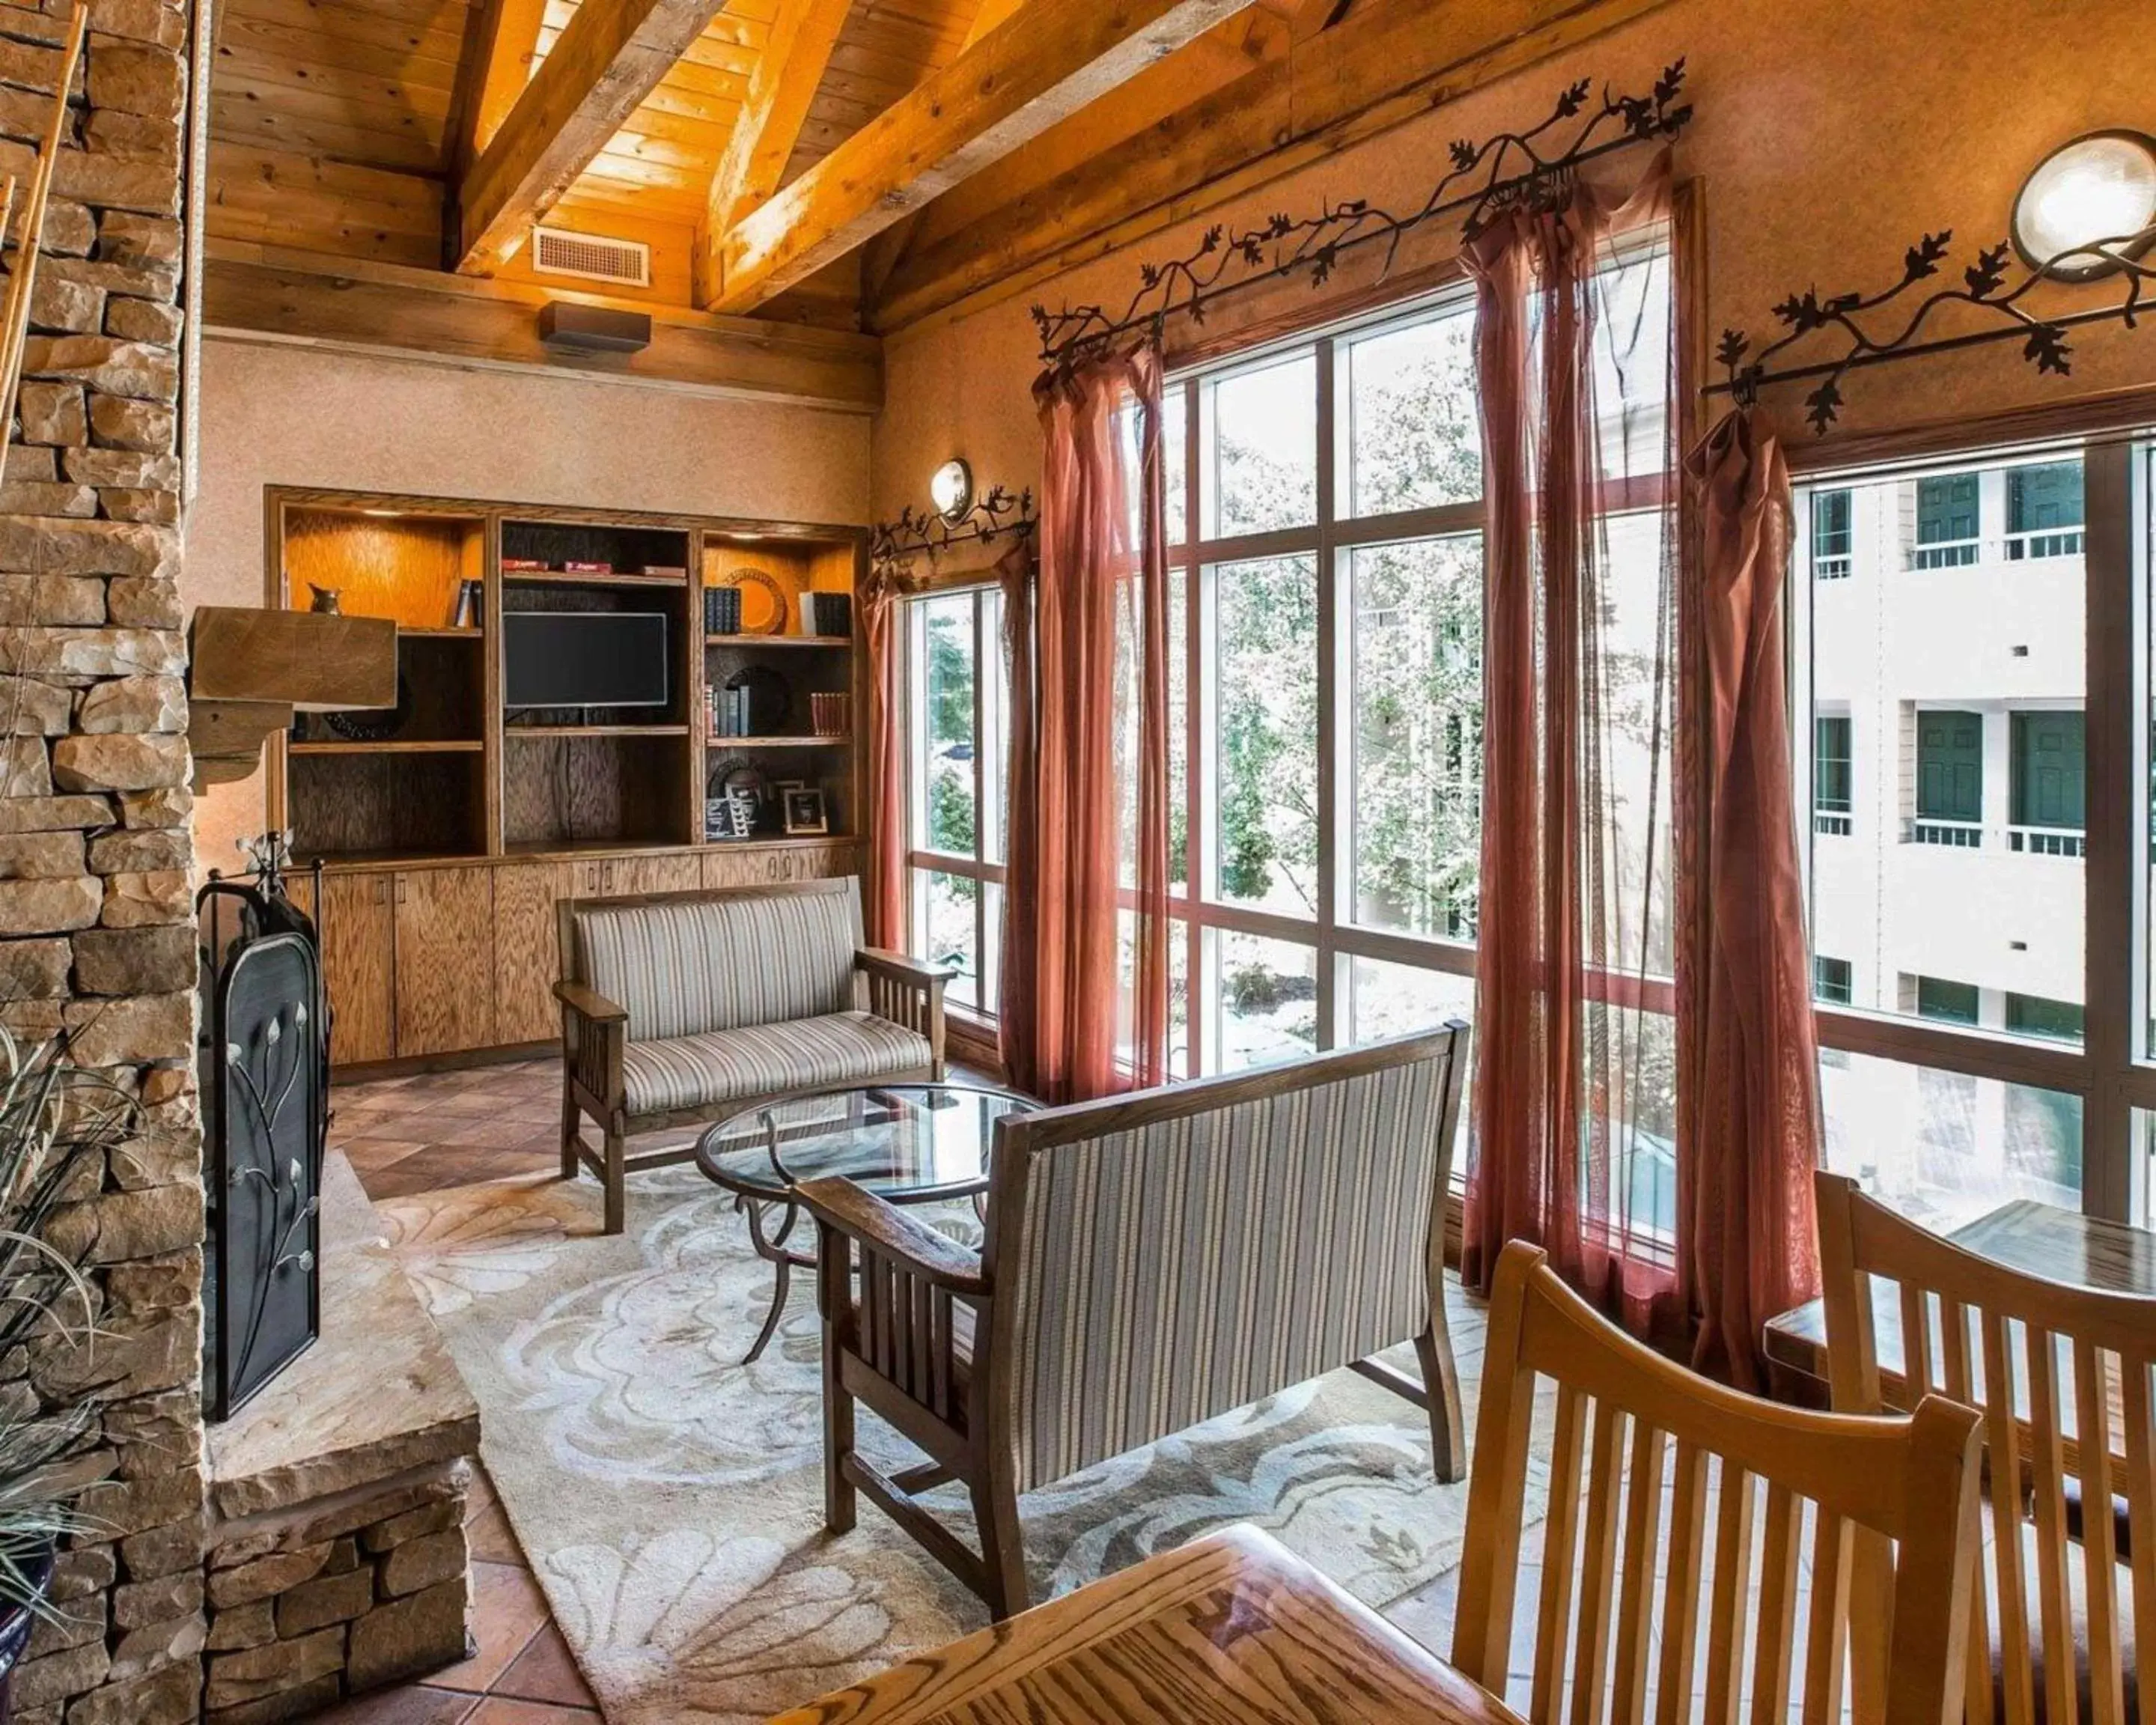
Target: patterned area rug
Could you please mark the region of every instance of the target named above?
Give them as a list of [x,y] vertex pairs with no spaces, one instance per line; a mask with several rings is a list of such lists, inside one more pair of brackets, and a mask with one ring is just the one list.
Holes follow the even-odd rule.
[[[767,1310],[772,1268],[755,1257],[731,1199],[685,1168],[632,1177],[628,1232],[604,1238],[592,1183],[495,1183],[391,1200],[377,1206],[403,1264],[442,1330],[482,1411],[485,1456],[504,1505],[587,1679],[613,1725],[670,1720],[757,1721],[983,1625],[982,1606],[865,1499],[855,1532],[834,1539],[822,1528],[819,1337],[809,1276],[798,1276],[782,1328],[756,1365],[739,1364]],[[1467,1487],[1436,1486],[1419,1411],[1345,1371],[1242,1409],[1020,1500],[1034,1598],[1042,1599],[1236,1521],[1261,1525],[1373,1608],[1404,1606],[1460,1559]],[[1454,1290],[1453,1322],[1471,1420],[1483,1320]],[[922,1458],[864,1409],[860,1439],[888,1471]],[[946,1486],[950,1523],[972,1543],[963,1492]],[[962,1233],[965,1214],[940,1224]]]

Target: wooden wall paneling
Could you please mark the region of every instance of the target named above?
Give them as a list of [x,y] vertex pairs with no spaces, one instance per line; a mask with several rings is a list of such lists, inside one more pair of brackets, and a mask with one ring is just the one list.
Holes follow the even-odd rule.
[[444,192],[439,180],[227,138],[213,136],[209,147],[209,188],[205,207],[205,229],[214,239],[282,245],[307,250],[431,269],[440,256]]
[[207,328],[401,354],[417,352],[517,365],[558,374],[565,362],[539,340],[536,316],[547,300],[564,298],[600,305],[631,305],[653,316],[652,344],[635,355],[611,356],[590,368],[599,374],[666,381],[844,409],[875,410],[883,399],[880,343],[856,333],[678,311],[649,301],[627,300],[551,281],[482,280],[367,259],[327,260],[316,253],[239,239],[213,238],[207,246],[203,319]]
[[396,1052],[407,1058],[490,1046],[495,1043],[493,991],[474,982],[489,976],[494,959],[493,868],[476,866],[399,870],[394,875]]
[[571,886],[572,870],[553,863],[503,864],[493,869],[494,1039],[506,1045],[554,1038],[560,1032],[560,1009],[551,992],[558,971],[555,905]]
[[396,1055],[394,974],[395,933],[392,876],[382,872],[326,874],[323,879],[323,905],[316,911],[311,876],[297,870],[287,877],[295,901],[316,916],[321,942],[324,978],[331,1009],[331,1054],[337,1065],[388,1060]]

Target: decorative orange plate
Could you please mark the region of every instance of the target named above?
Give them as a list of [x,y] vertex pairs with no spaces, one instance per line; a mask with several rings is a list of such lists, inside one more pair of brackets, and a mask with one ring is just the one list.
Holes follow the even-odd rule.
[[745,634],[783,634],[787,624],[788,605],[784,590],[771,574],[755,568],[739,568],[730,572],[727,579],[742,594],[740,630]]

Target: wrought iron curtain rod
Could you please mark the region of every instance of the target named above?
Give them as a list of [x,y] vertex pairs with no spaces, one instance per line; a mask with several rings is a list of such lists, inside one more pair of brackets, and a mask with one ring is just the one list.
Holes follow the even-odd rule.
[[955,520],[931,506],[917,512],[912,505],[905,506],[896,522],[877,525],[871,536],[870,556],[872,564],[901,562],[924,552],[932,560],[956,547],[973,542],[988,544],[1007,535],[1023,536],[1031,534],[1037,525],[1030,488],[1014,495],[998,485]]
[[[1591,80],[1581,80],[1563,90],[1548,118],[1524,131],[1502,132],[1479,144],[1462,139],[1450,146],[1450,168],[1414,211],[1398,216],[1358,199],[1301,220],[1277,213],[1258,228],[1231,234],[1216,223],[1183,258],[1141,266],[1141,286],[1119,316],[1096,304],[1050,311],[1037,305],[1030,311],[1041,341],[1041,359],[1052,369],[1110,350],[1120,338],[1143,329],[1158,332],[1171,315],[1203,322],[1209,305],[1306,269],[1316,289],[1329,281],[1343,254],[1383,241],[1389,248],[1379,281],[1389,275],[1403,239],[1427,223],[1466,210],[1465,234],[1471,239],[1498,215],[1514,208],[1547,208],[1569,195],[1578,170],[1594,160],[1635,144],[1673,138],[1691,118],[1691,105],[1680,101],[1686,69],[1681,59],[1667,67],[1645,96],[1618,96],[1605,90],[1599,108],[1588,110]],[[1588,116],[1563,147],[1545,155],[1546,139],[1584,113]],[[1458,189],[1478,173],[1485,177],[1474,189]]]
[[[1917,356],[1946,352],[2019,337],[2024,358],[2042,374],[2070,375],[2071,355],[2067,331],[2113,321],[2137,328],[2144,293],[2156,280],[2156,270],[2134,254],[2156,236],[2150,229],[2077,245],[2012,273],[2013,247],[2005,240],[1982,251],[1962,272],[1962,285],[1924,291],[1899,326],[1874,333],[1863,321],[1867,313],[1887,311],[1939,275],[1949,256],[1952,230],[1925,234],[1905,252],[1902,276],[1890,286],[1868,295],[1853,291],[1821,296],[1815,289],[1790,294],[1772,309],[1784,333],[1754,352],[1745,331],[1725,328],[1716,350],[1727,377],[1707,389],[1752,406],[1763,388],[1799,381],[1822,380],[1805,398],[1809,424],[1820,434],[1832,428],[1845,402],[1840,382],[1850,371]],[[2056,265],[2094,254],[2107,259],[2123,287],[2112,304],[2041,316],[2020,305]],[[1945,336],[1923,334],[1927,325],[1942,308],[1964,305],[1990,320],[1989,326]],[[1776,366],[1772,362],[1814,337],[1841,343],[1840,352],[1824,360]]]

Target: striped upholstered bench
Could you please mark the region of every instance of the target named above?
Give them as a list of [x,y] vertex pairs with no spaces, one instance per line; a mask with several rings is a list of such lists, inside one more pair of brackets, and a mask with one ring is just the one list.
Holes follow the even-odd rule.
[[[587,1167],[603,1182],[606,1232],[622,1231],[626,1172],[687,1159],[691,1143],[628,1155],[630,1133],[711,1121],[796,1091],[836,1086],[942,1078],[944,1068],[943,972],[901,955],[863,947],[858,882],[851,876],[799,884],[561,902],[557,920],[564,1060],[562,1169],[564,1178]],[[602,1135],[595,1148],[583,1132],[588,1117]]]
[[[1466,1466],[1456,1372],[1446,1327],[1440,1270],[1451,1152],[1467,1061],[1467,1027],[1444,1029],[1207,1081],[1000,1119],[996,1129],[985,1244],[978,1254],[846,1179],[821,1178],[798,1189],[818,1225],[818,1286],[824,1326],[826,1520],[835,1534],[854,1526],[856,1491],[865,1492],[1004,1617],[1029,1603],[1017,1497],[1343,1366],[1357,1369],[1426,1409],[1437,1479],[1456,1481]],[[889,1476],[854,1444],[857,1399],[929,1454],[927,1463]],[[982,1549],[970,1551],[914,1495],[954,1480],[969,1491]],[[1420,1381],[1372,1356],[1407,1342],[1415,1346]]]

